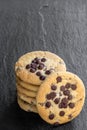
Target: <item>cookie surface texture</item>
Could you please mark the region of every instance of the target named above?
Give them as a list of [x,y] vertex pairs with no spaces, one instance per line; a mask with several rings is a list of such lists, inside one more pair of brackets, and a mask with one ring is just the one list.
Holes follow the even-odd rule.
[[63,124],[70,121],[76,117],[77,116],[78,116],[81,111],[84,104],[85,94],[85,88],[83,83],[79,77],[72,73],[68,72],[60,72],[56,73],[53,73],[48,77],[47,78],[41,85],[39,90],[37,94],[36,100],[37,102],[37,107],[39,115],[43,118],[42,119],[49,123],[54,125]]
[[33,51],[35,52],[31,52],[24,55],[20,57],[18,61],[16,62],[15,67],[15,71],[17,76],[24,81],[28,83],[36,85],[40,85],[46,78],[47,76],[51,74],[51,72],[62,71],[66,71],[66,66],[63,60],[58,56],[57,55],[50,52],[44,51]]

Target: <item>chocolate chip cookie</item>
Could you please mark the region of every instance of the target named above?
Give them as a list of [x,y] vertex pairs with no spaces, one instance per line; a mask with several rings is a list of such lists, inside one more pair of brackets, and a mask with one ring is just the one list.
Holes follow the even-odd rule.
[[48,76],[47,78],[41,85],[39,91],[38,91],[36,99],[37,103],[37,107],[39,115],[43,118],[42,119],[51,124],[56,125],[65,123],[70,121],[76,117],[78,116],[81,111],[84,104],[85,94],[85,88],[83,83],[81,79],[76,75],[72,73],[68,72],[61,72],[55,73],[55,72]]
[[58,56],[57,55],[50,52],[44,51],[33,51],[35,52],[31,52],[26,54],[19,58],[20,59],[16,62],[15,66],[15,70],[17,77],[18,77],[22,80],[28,83],[36,85],[40,85],[46,78],[49,75],[53,72],[60,71],[66,71],[66,66],[63,60]]

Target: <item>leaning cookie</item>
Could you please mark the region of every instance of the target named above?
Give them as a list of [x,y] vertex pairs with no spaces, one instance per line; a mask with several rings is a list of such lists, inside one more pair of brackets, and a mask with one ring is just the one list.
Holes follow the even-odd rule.
[[18,97],[18,99],[17,100],[20,107],[22,109],[27,112],[33,112],[38,113],[36,106],[33,105],[33,106],[30,104],[22,100]]
[[36,85],[40,85],[46,78],[47,76],[51,74],[51,72],[60,71],[66,71],[66,66],[63,60],[58,56],[57,55],[50,52],[44,51],[33,51],[35,52],[31,52],[26,54],[19,58],[20,59],[16,62],[15,66],[15,70],[17,77],[18,77],[22,80],[28,83]]
[[72,73],[68,72],[60,72],[58,73],[54,73],[49,76],[40,87],[39,91],[38,91],[36,99],[37,103],[37,107],[39,115],[43,118],[42,119],[49,123],[54,125],[63,124],[70,121],[76,117],[77,116],[78,116],[81,111],[84,104],[85,94],[85,88],[83,83],[79,77]]

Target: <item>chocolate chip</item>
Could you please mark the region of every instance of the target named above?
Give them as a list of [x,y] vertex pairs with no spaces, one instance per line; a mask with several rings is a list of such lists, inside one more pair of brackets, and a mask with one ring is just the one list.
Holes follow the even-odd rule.
[[48,108],[52,105],[51,104],[50,102],[46,102],[45,106]]
[[51,87],[52,90],[56,90],[57,88],[57,86],[53,85]]
[[61,102],[67,104],[68,103],[68,99],[66,97],[62,99]]
[[32,62],[33,63],[39,64],[40,63],[40,59],[37,57],[35,58],[34,59]]
[[71,87],[72,90],[76,90],[77,86],[74,84],[72,84]]
[[73,103],[69,103],[69,107],[72,108],[76,107],[75,106],[75,104]]
[[47,59],[43,58],[42,57],[41,62],[45,62],[46,60]]
[[41,76],[41,72],[39,71],[37,72],[36,73],[37,76]]
[[37,57],[33,59],[36,60],[34,61],[38,60],[38,57]]
[[62,108],[67,108],[67,104],[66,103],[62,103]]
[[50,70],[46,70],[45,74],[49,75],[51,72]]
[[26,69],[29,69],[30,68],[30,64],[28,64],[27,66],[26,64]]
[[36,58],[33,59],[35,60],[32,60],[32,63],[36,63],[39,59],[37,56]]
[[36,63],[36,64],[40,64],[41,63],[39,58],[38,60],[37,58]]
[[60,116],[64,116],[65,114],[65,112],[64,111],[60,111],[59,114]]
[[52,99],[52,100],[56,97],[56,93],[54,92],[49,93],[51,94],[47,94],[47,96],[46,96],[48,100]]
[[64,93],[62,94],[66,95],[70,95],[70,91],[68,90],[66,90],[62,92]]
[[40,80],[45,80],[46,77],[42,75],[40,76]]
[[51,99],[54,99],[56,97],[56,93],[54,92],[52,92],[50,93]]
[[44,68],[44,64],[40,63],[38,67],[38,69],[42,70]]
[[62,102],[59,104],[59,108],[67,108],[67,103]]
[[57,98],[54,100],[55,104],[58,104],[60,99],[61,98]]
[[49,117],[50,121],[51,120],[54,118],[54,114],[50,114]]
[[57,126],[59,125],[59,122],[56,122],[52,125]]
[[62,79],[59,75],[56,79],[57,81],[57,83],[62,81]]
[[60,89],[62,91],[66,90],[65,89],[65,86],[61,86]]
[[67,108],[68,99],[67,98],[63,98],[61,101],[60,105],[59,103],[59,108]]
[[46,97],[49,101],[51,98],[50,94],[47,94]]
[[39,59],[37,57],[33,59],[32,62],[32,63],[36,63],[36,59]]
[[71,100],[73,98],[72,95],[68,95],[68,100]]
[[32,68],[31,67],[30,72],[34,73],[36,70],[37,69]]
[[71,85],[72,84],[68,83],[64,86],[68,89],[69,89]]
[[72,117],[71,113],[69,116],[68,114],[68,119],[71,119]]
[[35,59],[34,61],[33,59],[31,63],[36,63]]
[[37,69],[35,68],[37,68],[37,64],[33,63],[31,64],[31,68]]

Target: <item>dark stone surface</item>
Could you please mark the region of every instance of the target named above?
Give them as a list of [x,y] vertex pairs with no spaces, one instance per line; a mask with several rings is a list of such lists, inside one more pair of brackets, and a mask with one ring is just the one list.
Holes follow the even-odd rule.
[[0,0],[0,130],[49,130],[87,130],[87,97],[86,99],[84,107],[80,115],[75,119],[71,122],[61,126],[55,128],[51,126],[46,123],[36,114],[31,113],[27,113],[21,110],[18,106],[16,100],[16,89],[15,85],[14,66],[15,63],[18,58],[25,53],[36,50],[48,50],[57,54],[63,58],[67,65],[68,70],[72,72],[77,74],[83,81],[87,89],[87,1],[85,0]]

